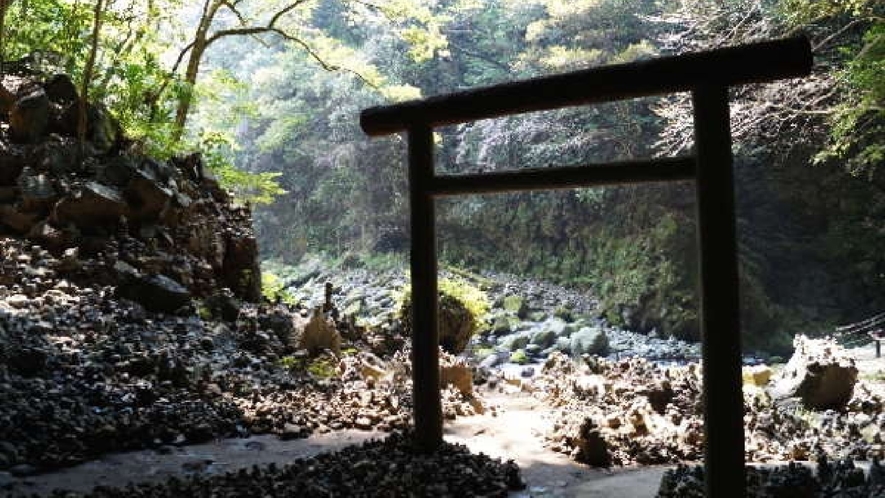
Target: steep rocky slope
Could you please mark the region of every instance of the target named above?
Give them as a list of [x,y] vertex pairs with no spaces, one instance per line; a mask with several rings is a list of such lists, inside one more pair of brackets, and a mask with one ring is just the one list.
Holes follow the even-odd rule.
[[[71,117],[77,102],[76,90],[65,76],[45,80],[6,76],[0,92],[0,471],[24,476],[47,468],[74,464],[108,451],[189,443],[252,433],[275,433],[286,439],[344,428],[392,430],[410,425],[411,394],[408,354],[383,347],[374,356],[361,328],[332,319],[335,311],[261,302],[260,275],[249,209],[236,204],[203,167],[198,155],[161,161],[139,154],[100,105],[90,105],[87,142],[77,141]],[[446,391],[446,411],[450,417],[484,409],[472,392]]]

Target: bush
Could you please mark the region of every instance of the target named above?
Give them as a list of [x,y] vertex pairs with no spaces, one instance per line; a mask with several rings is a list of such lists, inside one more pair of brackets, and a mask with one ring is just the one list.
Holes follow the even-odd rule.
[[261,284],[262,294],[269,302],[282,302],[289,305],[293,305],[297,304],[296,298],[286,290],[283,282],[279,277],[272,273],[267,272],[263,272],[261,276]]
[[[438,283],[439,295],[438,305],[439,341],[443,349],[453,354],[457,354],[464,351],[470,339],[478,330],[483,318],[488,312],[490,307],[488,298],[484,292],[463,279],[440,279]],[[401,299],[400,314],[405,330],[411,333],[411,289],[407,286],[403,291]]]

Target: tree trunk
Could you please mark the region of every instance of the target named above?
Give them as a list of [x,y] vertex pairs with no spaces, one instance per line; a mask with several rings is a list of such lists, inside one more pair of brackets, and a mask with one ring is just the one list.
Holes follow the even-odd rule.
[[187,85],[188,89],[178,97],[175,121],[174,141],[178,142],[182,137],[193,98],[193,94],[197,80],[201,60],[207,46],[204,38],[195,40],[189,57],[184,80]]
[[97,55],[101,29],[104,0],[97,0],[93,12],[93,29],[89,56],[84,67],[83,77],[81,87],[78,111],[78,120],[77,133],[80,144],[81,154],[84,149],[88,122],[87,116],[88,104],[88,92]]
[[192,44],[185,75],[185,81],[188,90],[178,97],[173,138],[174,142],[179,142],[183,135],[188,116],[193,99],[193,94],[198,77],[200,64],[208,44],[209,31],[214,21],[214,17],[223,3],[222,0],[211,0],[211,3],[207,0],[202,13]]
[[5,21],[8,10],[14,0],[0,0],[0,76],[4,75],[5,47],[6,34],[5,31]]

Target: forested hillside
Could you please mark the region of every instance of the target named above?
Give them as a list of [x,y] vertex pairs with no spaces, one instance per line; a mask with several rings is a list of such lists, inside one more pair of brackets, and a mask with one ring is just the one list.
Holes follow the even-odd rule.
[[[251,1],[101,0],[90,6],[58,0],[3,1],[0,52],[7,72],[22,64],[63,69],[108,104],[136,146],[163,157],[194,147],[202,148],[208,166],[245,201],[255,204],[256,227],[264,257],[294,264],[307,254],[321,253],[355,262],[408,251],[405,145],[399,138],[369,140],[358,128],[358,113],[369,106],[556,72],[687,52],[804,32],[811,38],[817,64],[812,78],[734,90],[732,98],[746,345],[776,351],[788,348],[794,332],[817,332],[885,309],[885,182],[881,168],[885,155],[885,6],[879,1],[750,0],[661,2],[649,0],[463,0],[370,2],[337,0],[282,2]],[[693,188],[691,184],[472,197],[440,204],[440,255],[448,262],[469,268],[505,270],[590,288],[599,297],[605,317],[615,325],[687,338],[697,337],[696,261]],[[692,147],[690,116],[686,95],[527,115],[448,128],[437,134],[438,170],[453,172],[589,163],[687,152]]]

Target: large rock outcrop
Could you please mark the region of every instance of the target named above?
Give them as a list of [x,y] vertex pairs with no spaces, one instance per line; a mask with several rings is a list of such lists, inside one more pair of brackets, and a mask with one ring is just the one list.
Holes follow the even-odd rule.
[[793,398],[800,398],[805,407],[819,410],[844,407],[852,398],[858,372],[853,360],[833,339],[811,339],[799,334],[794,340],[795,352],[782,371],[776,376],[772,390],[773,396],[778,399]]
[[[59,74],[43,82],[31,77],[5,76],[0,81],[0,99],[7,114],[7,133],[0,133],[0,234],[27,238],[59,254],[74,247],[86,255],[100,253],[125,263],[142,277],[114,273],[115,264],[83,277],[112,285],[123,281],[122,295],[157,309],[152,292],[132,291],[132,285],[162,290],[161,295],[208,297],[219,287],[229,287],[236,297],[254,302],[261,300],[257,245],[248,208],[236,205],[205,169],[199,155],[162,161],[141,154],[123,137],[118,122],[98,103],[88,104],[86,142],[77,142],[76,118],[80,100],[75,87],[68,77]],[[178,303],[176,298],[159,306],[165,310]]]

